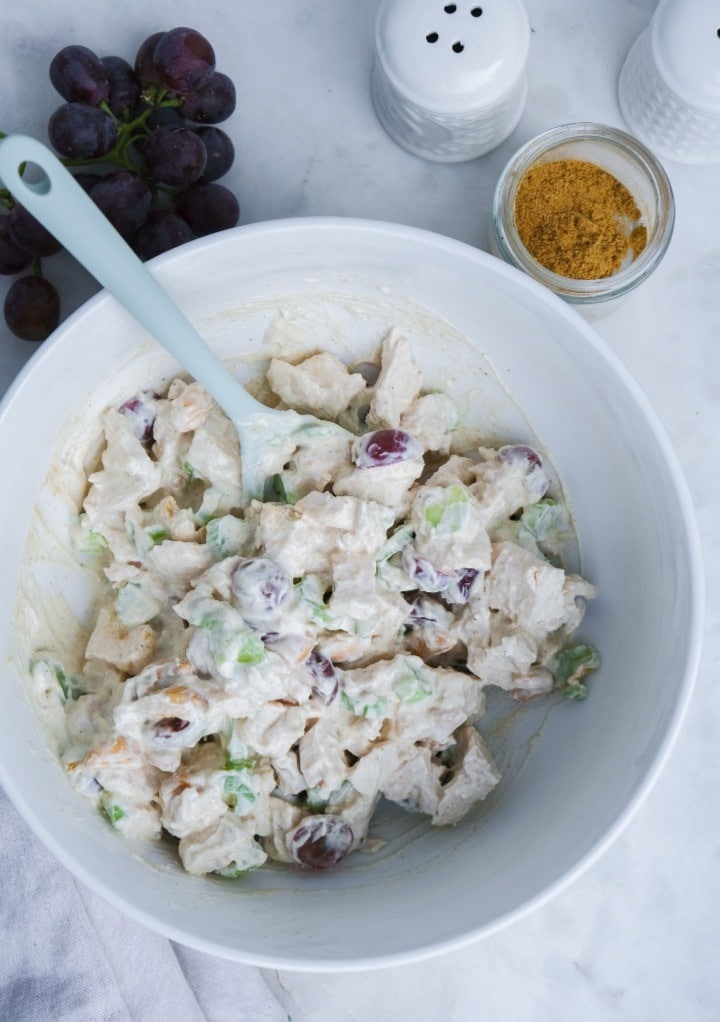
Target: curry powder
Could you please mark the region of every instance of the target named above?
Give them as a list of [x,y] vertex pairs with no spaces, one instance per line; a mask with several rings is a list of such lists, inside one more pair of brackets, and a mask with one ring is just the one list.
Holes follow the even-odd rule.
[[572,159],[564,159],[535,165],[525,173],[516,191],[514,219],[521,240],[533,257],[546,268],[565,277],[586,280],[608,277],[639,255],[647,243],[647,229],[641,222],[641,213],[630,191],[609,172],[590,162]]

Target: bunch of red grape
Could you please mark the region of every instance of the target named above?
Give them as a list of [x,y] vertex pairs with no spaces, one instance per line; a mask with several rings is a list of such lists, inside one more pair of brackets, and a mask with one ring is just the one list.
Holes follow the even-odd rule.
[[[235,154],[231,138],[216,125],[227,119],[235,109],[236,95],[232,80],[215,69],[215,54],[209,41],[194,29],[179,27],[147,37],[139,47],[133,67],[119,56],[99,57],[84,45],[67,45],[54,56],[49,69],[51,82],[65,101],[49,118],[48,139],[66,166],[78,169],[75,178],[142,259],[148,259],[196,237],[234,226],[239,220],[239,204],[233,192],[217,182],[231,167]],[[0,273],[10,275],[31,271],[15,280],[7,292],[3,311],[10,330],[23,340],[44,340],[60,322],[60,300],[56,288],[44,275],[43,260],[61,250],[61,245],[4,188],[0,190],[0,246]]]

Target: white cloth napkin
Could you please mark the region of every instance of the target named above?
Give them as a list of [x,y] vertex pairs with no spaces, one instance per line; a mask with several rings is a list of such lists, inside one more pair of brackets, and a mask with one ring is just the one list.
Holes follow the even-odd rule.
[[0,1021],[5,1022],[287,1022],[287,1016],[267,987],[258,970],[175,945],[116,910],[73,877],[35,837],[0,788]]

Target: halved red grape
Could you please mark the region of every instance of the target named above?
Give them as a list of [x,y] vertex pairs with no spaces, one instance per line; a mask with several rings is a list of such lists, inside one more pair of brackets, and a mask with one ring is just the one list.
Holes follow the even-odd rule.
[[339,683],[339,676],[332,662],[315,647],[306,660],[306,664],[314,680],[311,693],[316,696],[326,705],[332,703],[338,693]]
[[403,569],[417,588],[424,592],[434,593],[444,591],[456,578],[455,573],[443,572],[435,568],[430,561],[415,554],[411,546],[406,546],[403,551],[402,558]]
[[436,601],[427,596],[417,596],[413,601],[410,607],[410,612],[407,620],[414,625],[437,625],[438,621],[444,610]]
[[358,468],[366,468],[381,467],[421,457],[423,452],[418,442],[409,434],[399,429],[392,429],[388,428],[375,431],[362,436],[355,450],[354,461]]
[[480,574],[479,570],[471,568],[464,568],[459,571],[456,576],[442,592],[443,597],[450,603],[455,604],[463,604],[467,603],[474,585]]
[[159,396],[153,391],[141,391],[121,405],[118,410],[130,422],[133,433],[142,444],[149,444],[153,438],[153,431],[156,415],[156,402]]
[[266,557],[252,557],[240,561],[232,572],[231,581],[232,593],[239,610],[248,624],[259,626],[280,609],[287,599],[292,588],[292,580],[285,570],[275,561]]
[[334,866],[343,859],[352,848],[354,837],[352,829],[342,818],[328,814],[305,817],[292,834],[288,842],[289,851],[295,862],[304,867],[321,870]]
[[49,71],[50,79],[54,87],[64,99],[71,102],[75,101],[95,106],[107,99],[110,93],[110,84],[107,70],[94,52],[85,46],[72,44],[64,47],[55,55],[50,64]]
[[56,328],[60,320],[60,301],[58,293],[54,286],[43,277],[33,275],[21,277],[15,280],[7,292],[4,303],[4,317],[9,328],[18,338],[29,341],[43,341]]
[[159,739],[164,740],[172,739],[175,735],[187,729],[190,725],[190,721],[176,717],[166,717],[157,721],[154,727],[154,736]]
[[183,94],[196,92],[209,83],[215,69],[215,55],[212,47],[207,39],[194,29],[186,27],[177,27],[163,34],[154,47],[152,60],[154,70],[161,83],[171,90]]
[[536,450],[527,445],[518,444],[502,446],[497,452],[500,459],[509,464],[520,462],[525,462],[530,468],[535,467],[542,467],[542,460]]

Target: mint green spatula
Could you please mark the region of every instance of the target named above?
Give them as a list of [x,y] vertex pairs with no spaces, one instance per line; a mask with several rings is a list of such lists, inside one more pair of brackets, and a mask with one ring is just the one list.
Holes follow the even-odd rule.
[[[119,302],[211,394],[237,428],[241,449],[243,491],[247,499],[262,497],[264,485],[293,448],[315,437],[344,434],[349,444],[354,436],[335,424],[289,410],[272,410],[251,397],[211,350],[145,266],[49,148],[31,137],[16,135],[0,140],[0,178],[18,203],[24,206]],[[36,182],[25,181],[21,171],[26,163],[41,169],[43,178]]]

